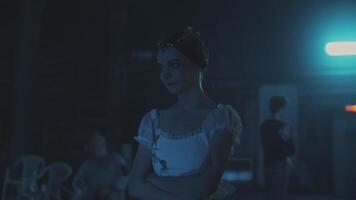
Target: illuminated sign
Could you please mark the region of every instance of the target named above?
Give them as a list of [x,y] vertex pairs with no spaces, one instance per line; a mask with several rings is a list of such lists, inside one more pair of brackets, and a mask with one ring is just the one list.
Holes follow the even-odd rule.
[[344,42],[330,42],[326,44],[325,49],[326,53],[331,56],[349,56],[356,55],[356,41],[346,41]]
[[356,114],[356,105],[348,105],[346,106],[345,107],[345,111],[350,112],[355,112]]

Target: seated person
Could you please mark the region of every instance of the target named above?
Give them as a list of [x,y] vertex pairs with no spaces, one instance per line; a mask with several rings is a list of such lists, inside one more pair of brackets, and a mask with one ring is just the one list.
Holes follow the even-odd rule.
[[95,134],[90,137],[87,145],[87,149],[89,152],[91,157],[82,164],[78,172],[74,178],[73,185],[75,190],[74,195],[72,199],[79,200],[105,199],[109,200],[114,199],[116,200],[119,199],[120,193],[120,186],[124,183],[126,178],[125,175],[127,169],[125,160],[118,154],[111,152],[107,151],[107,146],[105,138],[99,134]]

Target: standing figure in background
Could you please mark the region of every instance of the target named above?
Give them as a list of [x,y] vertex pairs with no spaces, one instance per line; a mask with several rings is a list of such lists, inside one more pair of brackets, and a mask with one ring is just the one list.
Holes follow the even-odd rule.
[[289,171],[288,165],[290,157],[294,154],[294,147],[291,135],[291,128],[287,123],[283,122],[283,114],[287,105],[287,102],[285,98],[281,96],[273,96],[270,100],[269,104],[269,108],[271,113],[271,118],[266,120],[261,124],[260,128],[260,132],[262,140],[262,144],[264,153],[264,164],[265,168],[264,172],[265,176],[265,183],[269,199],[277,200],[284,199],[287,192],[288,187]]
[[80,168],[78,172],[74,178],[73,185],[75,190],[74,193],[73,200],[118,200],[120,195],[120,185],[125,179],[126,164],[124,159],[118,154],[108,151],[107,147],[106,140],[101,134],[95,134],[90,137],[87,145],[87,149],[91,157],[83,163]]

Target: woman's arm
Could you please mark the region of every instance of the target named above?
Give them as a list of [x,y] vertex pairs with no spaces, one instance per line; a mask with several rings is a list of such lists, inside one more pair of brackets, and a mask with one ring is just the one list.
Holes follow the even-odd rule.
[[143,200],[182,200],[178,196],[163,190],[155,186],[146,180],[147,176],[152,173],[151,157],[151,153],[147,146],[140,144],[134,161],[133,166],[128,183],[128,191],[131,196],[138,199]]
[[229,156],[230,151],[233,141],[233,135],[227,131],[221,130],[221,133],[216,133],[211,139],[209,146],[210,149],[211,165],[201,171],[201,173],[195,175],[178,177],[160,177],[152,175],[147,178],[148,181],[157,187],[163,190],[174,194],[181,195],[191,198],[199,198],[206,197],[213,193],[216,189],[219,183],[221,177],[223,173],[225,165]]

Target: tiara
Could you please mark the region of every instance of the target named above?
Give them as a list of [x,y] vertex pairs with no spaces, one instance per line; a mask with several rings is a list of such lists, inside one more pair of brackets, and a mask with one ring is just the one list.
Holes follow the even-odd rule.
[[[182,36],[178,37],[177,39],[172,42],[169,42],[165,43],[164,41],[158,42],[157,46],[171,47],[175,47],[178,43],[187,38],[190,37],[197,39],[201,38],[200,37],[200,32],[194,31],[192,27],[188,26],[183,32]],[[164,43],[165,44],[162,45],[162,43]]]

